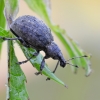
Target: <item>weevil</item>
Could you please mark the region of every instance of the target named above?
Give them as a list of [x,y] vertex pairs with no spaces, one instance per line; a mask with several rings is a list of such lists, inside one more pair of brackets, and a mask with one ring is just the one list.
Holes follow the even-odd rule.
[[[50,28],[41,20],[33,16],[27,15],[23,15],[25,16],[19,17],[14,21],[12,22],[10,26],[10,31],[17,37],[15,38],[7,38],[3,37],[4,40],[18,40],[22,43],[21,44],[28,48],[30,48],[30,47],[35,49],[36,51],[33,55],[33,56],[26,60],[18,63],[20,64],[24,63],[30,60],[34,56],[37,56],[38,55],[40,51],[44,51],[45,53],[45,55],[41,63],[40,67],[40,71],[36,73],[36,75],[40,74],[42,71],[45,65],[45,59],[47,59],[51,57],[52,59],[57,60],[58,60],[57,64],[53,72],[54,74],[58,66],[58,65],[60,61],[60,66],[64,68],[67,65],[65,64],[69,64],[71,63],[67,63],[63,56],[63,55],[59,47],[54,41],[53,36],[52,36]],[[75,67],[78,67],[76,64]],[[86,56],[81,56],[84,57]]]

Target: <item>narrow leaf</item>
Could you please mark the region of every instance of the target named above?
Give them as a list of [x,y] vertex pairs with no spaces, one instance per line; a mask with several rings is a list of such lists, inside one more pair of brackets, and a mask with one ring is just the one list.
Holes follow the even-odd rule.
[[48,15],[48,7],[46,5],[48,4],[45,4],[44,0],[25,0],[29,7],[34,11],[42,18],[43,18],[49,26],[51,23],[50,16],[50,12]]
[[[53,26],[53,28],[52,28],[55,33],[57,36],[61,41],[64,45],[64,46],[66,49],[70,57],[70,58],[75,57],[77,57],[85,55],[85,54],[81,48],[78,48],[80,47],[76,44],[77,43],[73,41],[75,40],[72,40],[66,33],[65,35],[65,31],[61,29],[59,29],[61,28],[57,26]],[[86,74],[84,75],[89,76],[91,72],[90,64],[90,60],[89,59],[91,58],[87,57],[89,58],[81,58],[75,59],[71,61],[74,65],[77,65],[85,69],[86,73]],[[75,73],[76,73],[78,69],[75,67],[73,67]]]
[[9,32],[1,27],[0,28],[0,36],[4,37],[8,37],[9,36]]
[[47,8],[46,8],[49,16],[51,19],[51,0],[44,0],[44,2]]
[[0,47],[4,41],[4,39],[3,41],[1,37],[9,37],[9,32],[8,32],[2,28],[0,26]]
[[[63,82],[54,75],[56,74],[53,74],[47,66],[46,64],[45,67],[43,70],[43,74],[50,78],[51,79],[52,79],[62,85],[66,87],[67,87],[64,82]],[[43,57],[40,53],[37,57],[33,57],[30,61],[33,66],[39,71],[40,71],[40,65],[42,61]],[[20,46],[22,49],[26,57],[26,58],[30,58],[36,51],[32,48],[27,48],[23,46]]]
[[[0,27],[5,28],[5,18],[3,13],[4,7],[4,0],[0,0]],[[1,57],[2,44],[2,42],[0,42],[0,55]]]
[[9,71],[8,75],[9,73],[8,78],[8,90],[9,98],[8,96],[7,100],[29,100],[29,99],[25,86],[26,78],[19,65],[20,64],[17,64],[18,61],[15,55],[14,49],[12,41],[8,41],[8,51],[9,49],[8,54],[8,58],[9,56],[8,61],[8,73]]
[[[17,64],[18,61],[15,55],[14,49],[12,41],[8,41],[8,73],[9,71],[8,76],[8,91],[9,97],[8,95],[9,98],[7,99],[12,100],[28,100],[29,97],[28,96],[25,86],[26,78],[19,65],[20,64]],[[9,37],[10,38],[9,32],[8,31],[3,29],[3,28],[0,27],[0,37]],[[4,40],[0,39],[0,43],[4,42],[2,41]]]
[[[2,28],[0,26],[0,37],[7,37],[9,36],[9,32],[8,32]],[[3,42],[5,41],[0,38],[0,57],[1,55],[2,43],[3,45]]]
[[[8,41],[8,85],[7,92],[8,90],[7,96],[7,100],[29,100],[29,98],[26,90],[25,85],[26,78],[20,67],[17,63],[18,61],[15,55],[14,49],[12,41]],[[7,21],[8,29],[9,29],[10,24],[11,24],[18,12],[18,0],[5,0],[5,16]]]
[[5,26],[5,18],[3,13],[4,9],[4,0],[0,0],[0,27],[4,28]]

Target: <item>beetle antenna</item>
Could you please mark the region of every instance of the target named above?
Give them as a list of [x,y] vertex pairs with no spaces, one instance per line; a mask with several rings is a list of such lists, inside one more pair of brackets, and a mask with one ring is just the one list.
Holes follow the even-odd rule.
[[77,68],[80,68],[76,65],[74,65],[70,63],[65,63],[72,66],[73,66]]
[[74,57],[70,59],[66,60],[68,61],[78,58],[89,57],[87,55],[83,55],[85,56]]

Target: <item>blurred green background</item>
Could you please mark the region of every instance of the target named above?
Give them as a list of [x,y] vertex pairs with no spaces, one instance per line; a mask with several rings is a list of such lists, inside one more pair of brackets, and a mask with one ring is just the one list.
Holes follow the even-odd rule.
[[[99,47],[100,39],[100,0],[51,0],[51,8],[52,10],[51,15],[53,22],[59,25],[66,30],[70,37],[77,41],[80,46],[85,51],[91,54],[92,54],[91,62],[92,64],[92,72],[90,76],[89,77],[85,77],[85,71],[81,68],[78,69],[78,73],[76,74],[73,73],[70,66],[67,67],[63,69],[64,68],[59,67],[56,73],[56,75],[68,85],[68,89],[67,89],[55,82],[51,80],[52,81],[45,81],[46,77],[42,75],[36,76],[33,74],[37,71],[33,68],[29,62],[23,65],[21,65],[24,72],[27,78],[27,82],[26,84],[27,88],[30,98],[30,100],[100,100],[100,68],[99,64],[100,58],[100,45]],[[7,55],[6,42],[4,42],[1,59],[0,62],[0,100],[5,100],[6,98],[6,86],[7,66]],[[30,10],[24,1],[25,0],[20,0],[20,8],[18,16],[30,14],[28,15],[38,16]],[[15,43],[16,55],[18,56],[18,60],[20,61],[25,60],[25,58],[23,54],[17,45]],[[64,48],[60,42],[55,36],[54,34],[53,34],[55,41],[60,47],[63,53],[65,58],[68,59],[68,57],[67,53]],[[52,71],[57,61],[52,60],[52,59],[45,60]]]

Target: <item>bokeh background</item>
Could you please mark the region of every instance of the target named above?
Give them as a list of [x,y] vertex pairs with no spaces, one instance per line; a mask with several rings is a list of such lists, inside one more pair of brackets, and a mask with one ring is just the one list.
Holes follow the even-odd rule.
[[[27,83],[26,83],[28,94],[29,92],[30,100],[100,100],[100,0],[51,0],[52,11],[51,13],[53,22],[59,25],[66,30],[67,34],[73,39],[79,43],[80,47],[90,54],[92,54],[91,62],[92,64],[92,72],[90,76],[89,77],[85,77],[85,71],[81,68],[78,69],[78,73],[76,74],[73,73],[70,66],[67,67],[63,69],[64,68],[59,67],[56,73],[56,75],[68,85],[68,89],[51,80],[52,81],[45,81],[46,77],[42,75],[36,76],[34,74],[36,71],[29,62],[21,66],[27,78]],[[5,100],[6,98],[6,92],[7,62],[7,53],[6,42],[4,42],[2,53],[0,61],[0,100]],[[18,16],[30,14],[28,15],[38,16],[30,10],[24,1],[25,0],[20,0],[20,8]],[[15,43],[16,54],[18,58],[19,61],[25,60],[25,58],[21,51]],[[60,46],[65,58],[68,59],[67,50],[66,52],[64,48],[60,42],[55,36],[54,34],[53,34],[56,43]],[[45,60],[52,71],[55,66],[56,62],[51,59]]]

